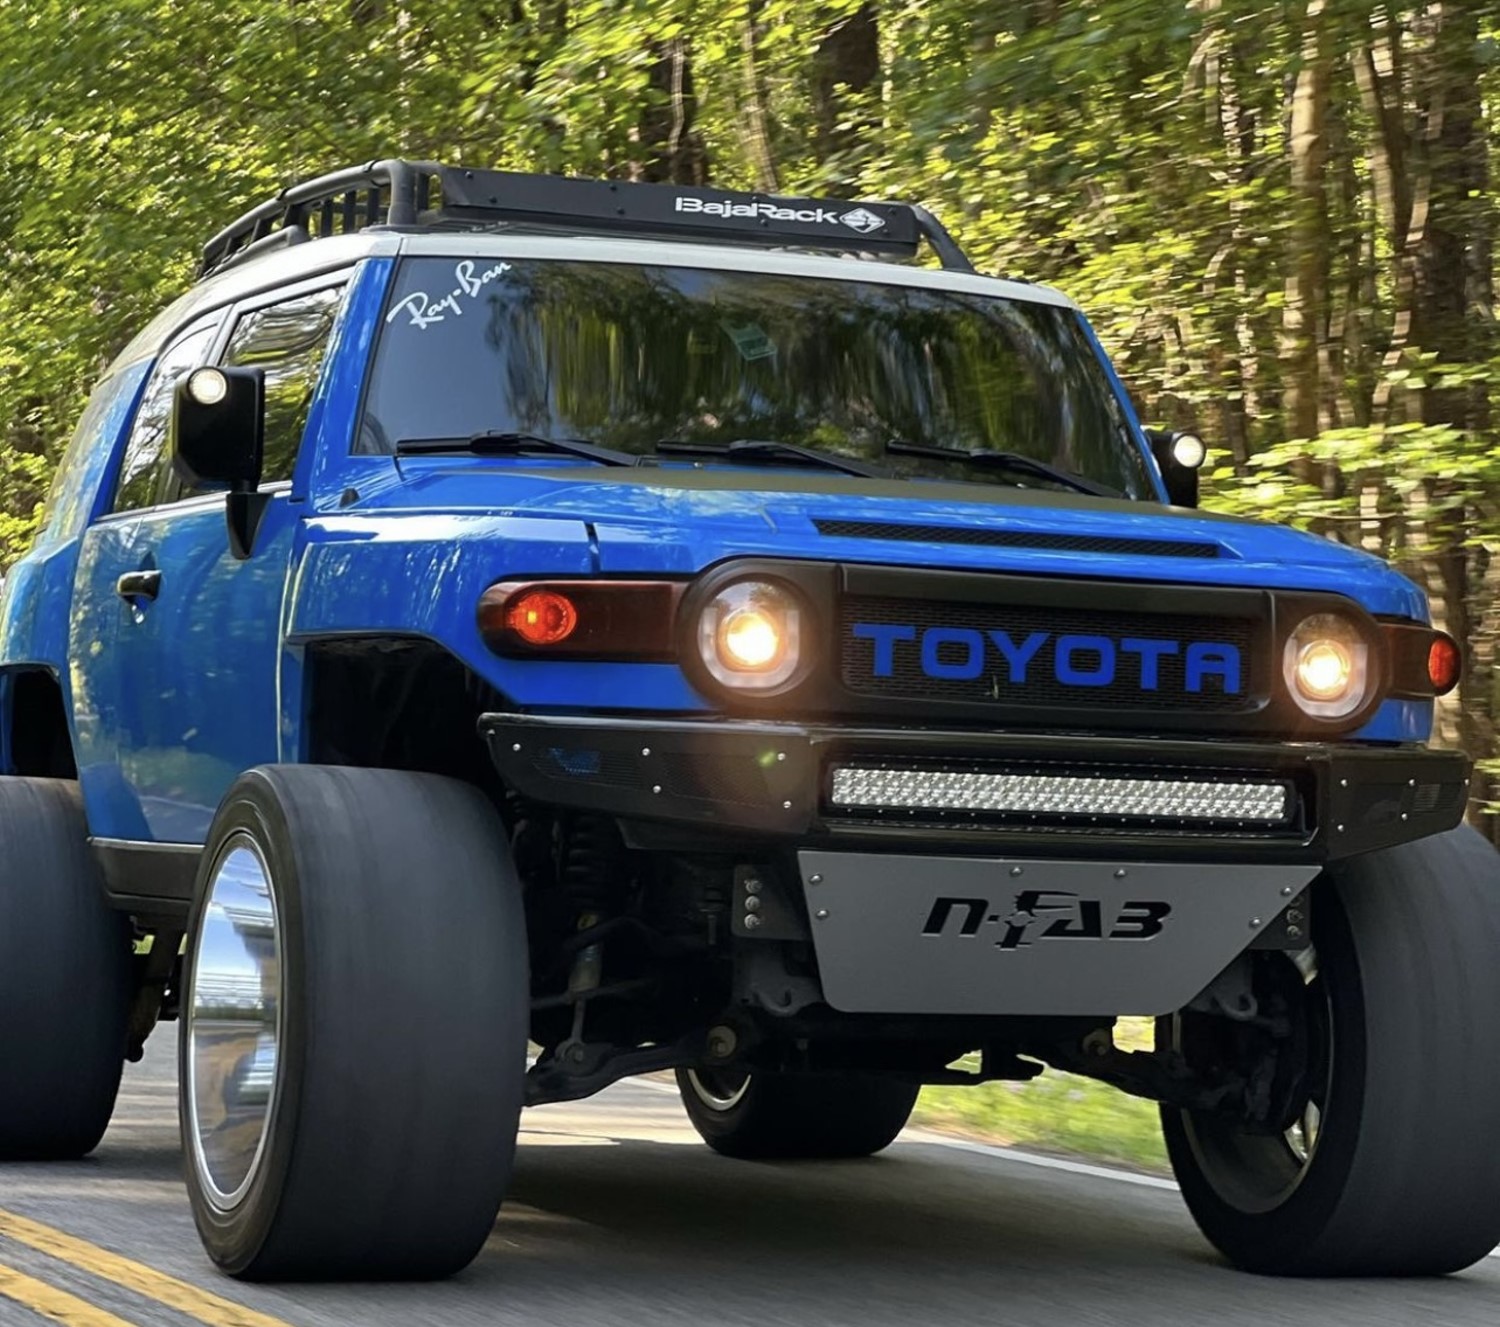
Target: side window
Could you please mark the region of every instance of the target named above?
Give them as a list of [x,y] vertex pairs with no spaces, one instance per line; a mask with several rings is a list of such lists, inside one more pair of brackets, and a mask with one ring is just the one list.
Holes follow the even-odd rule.
[[194,328],[162,352],[144,391],[123,456],[114,505],[116,511],[142,508],[153,505],[166,461],[164,447],[175,385],[183,374],[202,363],[213,339],[215,323]]
[[37,541],[38,547],[70,537],[82,528],[95,499],[114,444],[126,424],[150,362],[136,362],[97,385],[56,471],[46,502]]
[[290,479],[329,338],[344,292],[339,288],[318,291],[244,313],[236,325],[221,362],[228,366],[262,368],[265,373],[266,409],[264,483]]

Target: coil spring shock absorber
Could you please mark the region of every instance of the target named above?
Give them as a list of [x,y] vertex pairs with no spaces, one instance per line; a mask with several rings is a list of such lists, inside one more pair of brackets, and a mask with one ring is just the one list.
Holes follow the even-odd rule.
[[[578,934],[595,929],[617,912],[625,875],[624,848],[614,821],[600,815],[582,814],[569,818],[560,825],[561,837],[558,868],[559,888]],[[584,1011],[588,997],[601,983],[603,964],[603,943],[590,943],[579,950],[570,968],[567,987],[569,996],[575,1000],[572,1040],[581,1040]]]

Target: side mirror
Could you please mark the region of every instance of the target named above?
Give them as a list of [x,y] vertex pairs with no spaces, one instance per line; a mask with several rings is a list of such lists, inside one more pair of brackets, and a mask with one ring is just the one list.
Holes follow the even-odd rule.
[[1200,436],[1192,432],[1146,429],[1144,433],[1159,467],[1170,501],[1175,507],[1196,508],[1199,502],[1199,471],[1207,456],[1206,444]]
[[231,550],[237,559],[248,559],[269,495],[258,492],[263,468],[265,406],[263,372],[257,369],[201,367],[185,375],[175,389],[169,439],[172,468],[179,479],[195,489],[227,487],[226,513]]

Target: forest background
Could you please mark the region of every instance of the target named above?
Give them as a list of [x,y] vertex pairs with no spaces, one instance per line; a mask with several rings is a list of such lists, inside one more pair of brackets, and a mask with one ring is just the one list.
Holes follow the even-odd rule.
[[140,322],[191,279],[199,245],[227,219],[295,178],[388,154],[545,171],[921,202],[941,216],[982,269],[1058,284],[1085,306],[1149,422],[1201,429],[1215,448],[1206,479],[1207,506],[1296,523],[1395,560],[1427,589],[1438,622],[1466,644],[1466,681],[1440,708],[1441,737],[1484,762],[1474,810],[1500,797],[1500,417],[1500,349],[1494,314],[1500,0],[1376,4],[1362,0],[721,0],[93,0],[0,0],[0,571],[27,548],[52,470],[94,377]]

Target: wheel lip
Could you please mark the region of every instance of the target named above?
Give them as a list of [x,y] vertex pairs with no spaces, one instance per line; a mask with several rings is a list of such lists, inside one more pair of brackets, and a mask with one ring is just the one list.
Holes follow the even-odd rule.
[[[282,918],[273,875],[264,849],[251,831],[240,827],[227,835],[217,849],[207,876],[193,947],[189,984],[183,1004],[184,1081],[183,1114],[188,1152],[201,1195],[214,1211],[227,1215],[241,1206],[261,1175],[279,1113],[283,1090],[286,1037],[286,981]],[[260,1134],[243,1181],[230,1193],[226,1193],[215,1183],[207,1160],[198,1118],[197,1095],[197,1059],[194,1042],[199,969],[207,915],[213,903],[215,889],[227,859],[238,849],[248,850],[256,861],[266,883],[277,972],[276,1061]]]
[[738,1088],[726,1095],[716,1092],[706,1084],[696,1069],[687,1069],[685,1076],[699,1102],[709,1110],[719,1113],[725,1113],[734,1109],[744,1098],[752,1082],[752,1076],[746,1071]]

